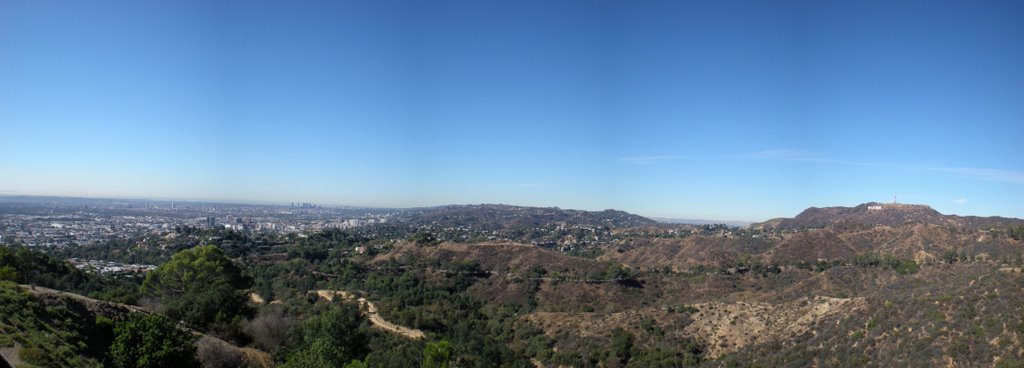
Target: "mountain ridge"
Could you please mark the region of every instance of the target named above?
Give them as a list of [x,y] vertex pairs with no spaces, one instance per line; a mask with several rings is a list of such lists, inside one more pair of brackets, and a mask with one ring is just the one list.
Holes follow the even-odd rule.
[[997,216],[982,217],[978,216],[966,216],[942,214],[928,205],[918,204],[907,204],[868,202],[852,207],[837,206],[825,207],[810,207],[791,218],[777,218],[752,224],[751,228],[774,228],[784,230],[819,228],[824,228],[829,225],[844,222],[849,222],[872,226],[880,225],[889,226],[897,226],[909,223],[920,223],[932,225],[962,227],[976,230],[997,227],[1003,227],[1015,225],[1024,225],[1024,220]]
[[659,224],[655,220],[620,210],[608,209],[601,211],[590,211],[570,209],[563,209],[556,207],[534,207],[499,204],[478,204],[474,205],[455,205],[421,208],[404,215],[398,220],[412,224],[446,227],[473,226],[480,230],[499,230],[529,227],[553,223],[564,223],[568,225],[581,225],[606,226],[614,228],[625,227],[653,226]]

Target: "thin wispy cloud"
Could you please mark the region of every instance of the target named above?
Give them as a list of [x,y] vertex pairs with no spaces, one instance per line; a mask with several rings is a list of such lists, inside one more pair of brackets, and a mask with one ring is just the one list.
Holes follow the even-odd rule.
[[620,157],[616,160],[623,163],[638,165],[651,165],[667,161],[672,161],[690,159],[693,157],[673,155],[656,155],[652,156],[638,156]]
[[811,163],[884,168],[912,171],[922,171],[946,173],[965,178],[979,180],[1011,183],[1024,184],[1024,172],[1000,169],[961,167],[944,167],[891,163],[842,160],[825,157],[813,152],[783,149],[776,149],[736,155],[733,158],[748,159],[756,159]]
[[929,171],[942,172],[968,178],[991,181],[1014,183],[1024,184],[1024,172],[997,169],[979,168],[955,167],[929,167],[923,169]]
[[798,150],[782,149],[763,150],[762,151],[739,154],[731,157],[741,159],[766,160],[812,163],[845,165],[856,166],[878,166],[883,164],[874,163],[846,161],[833,159],[826,157],[814,152]]
[[749,153],[740,154],[735,156],[736,158],[747,159],[762,159],[802,161],[805,160],[820,159],[820,156],[812,152],[796,150],[782,149],[773,149],[771,150],[767,150]]
[[968,202],[966,198],[959,198],[954,200],[953,199],[953,203],[960,205],[965,204]]

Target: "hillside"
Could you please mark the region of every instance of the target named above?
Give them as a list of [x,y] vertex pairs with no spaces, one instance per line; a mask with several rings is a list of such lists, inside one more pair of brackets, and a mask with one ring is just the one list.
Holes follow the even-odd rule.
[[[597,353],[616,341],[615,330],[631,337],[637,366],[686,366],[697,364],[704,366],[841,366],[886,365],[911,360],[923,365],[987,366],[978,362],[1018,362],[1019,342],[1024,335],[1024,322],[1014,307],[1024,296],[1018,284],[1024,282],[1016,268],[1004,268],[1000,262],[977,260],[949,263],[939,260],[909,271],[858,258],[871,249],[912,249],[907,243],[935,244],[935,248],[956,247],[963,240],[936,225],[908,224],[900,227],[823,229],[801,232],[788,239],[751,241],[741,239],[693,237],[681,241],[662,238],[595,261],[582,260],[537,247],[506,243],[418,245],[404,244],[375,262],[418,259],[445,262],[472,262],[487,270],[496,269],[537,278],[511,278],[503,272],[481,277],[466,292],[493,303],[529,306],[533,310],[519,321],[542,331],[552,344],[553,354],[541,354],[545,366],[568,365],[593,366],[607,358]],[[727,272],[714,268],[696,272],[703,265],[727,264],[742,265],[753,255],[769,261],[783,261],[782,257],[808,252],[797,244],[828,244],[843,243],[831,256],[849,260],[852,264],[809,269],[790,267],[774,271]],[[613,282],[574,282],[570,276],[620,260],[630,267],[650,270],[631,273],[639,287]],[[857,246],[868,233],[885,243],[877,248]],[[1024,245],[1009,239],[1002,245],[1018,259]],[[650,254],[650,249],[662,249],[666,257]],[[664,358],[674,364],[655,365]],[[727,248],[724,254],[710,251],[717,248]],[[666,264],[679,272],[661,270]],[[799,259],[823,256],[815,253]]]
[[793,218],[775,219],[751,225],[753,227],[787,229],[799,229],[822,228],[830,224],[842,222],[850,222],[868,225],[898,226],[909,223],[919,223],[923,224],[958,227],[972,229],[987,229],[993,227],[1005,227],[1013,225],[1024,225],[1024,220],[1000,217],[988,217],[944,215],[926,205],[904,204],[887,204],[871,202],[852,207],[812,207],[805,210]]
[[[11,350],[13,355],[39,366],[102,366],[111,364],[107,350],[113,339],[115,322],[124,321],[131,313],[150,314],[149,310],[135,306],[99,300],[76,294],[41,287],[0,282],[0,305],[5,315],[0,321],[0,347],[16,347]],[[236,355],[249,367],[271,367],[272,363],[269,354],[250,348],[240,348],[219,338],[194,331],[188,332],[199,336],[197,343],[200,351],[214,351],[219,355]]]
[[524,274],[529,272],[531,268],[540,268],[560,272],[561,274],[581,277],[593,268],[601,268],[604,264],[594,260],[569,256],[559,252],[529,245],[506,242],[488,242],[469,244],[442,243],[436,246],[421,246],[411,243],[400,244],[390,252],[375,259],[376,263],[404,258],[415,258],[430,259],[442,262],[471,262],[484,271],[500,275],[509,274]]
[[835,222],[820,228],[779,233],[735,230],[726,236],[710,235],[695,235],[677,238],[664,238],[632,243],[639,244],[607,252],[597,259],[619,262],[639,269],[656,270],[667,268],[682,270],[700,266],[731,267],[752,261],[783,266],[822,262],[850,263],[860,256],[872,254],[914,261],[920,264],[946,262],[948,257],[1006,261],[1020,259],[1023,243],[1008,236],[1003,232],[909,222],[895,226],[870,226],[849,222]]
[[[1019,366],[1021,361],[1022,322],[1024,247],[1019,228],[977,228],[974,218],[942,215],[925,206],[909,206],[881,214],[849,208],[810,209],[796,217],[821,224],[817,227],[690,225],[650,224],[629,214],[483,205],[435,209],[367,227],[322,230],[305,236],[270,238],[267,246],[238,247],[251,241],[248,234],[235,234],[230,244],[218,233],[175,230],[175,246],[149,248],[168,252],[161,270],[181,255],[216,254],[223,247],[232,259],[215,258],[239,268],[252,282],[237,287],[254,313],[241,315],[216,330],[240,346],[269,352],[263,359],[285,366],[420,366],[428,353],[445,355],[450,366],[637,367],[868,366]],[[93,293],[139,299],[140,286],[85,273],[26,248],[11,248],[0,259],[16,275]],[[60,321],[93,318],[85,315],[65,316],[57,309],[29,309],[58,315],[35,314],[32,330],[70,330],[67,347],[38,345],[48,352],[65,351],[64,359],[106,364],[76,343],[86,331]],[[110,305],[63,294],[22,294],[21,298],[49,305]],[[144,242],[117,242],[94,248],[96,257],[117,256]],[[207,341],[220,355],[240,351]],[[111,288],[129,288],[125,293],[110,293]],[[18,301],[0,303],[16,309]]]
[[618,228],[656,225],[658,222],[644,217],[617,210],[591,211],[571,210],[556,208],[528,207],[489,204],[478,205],[457,205],[418,209],[400,217],[399,221],[421,226],[426,225],[441,227],[466,227],[484,231],[518,229],[526,229],[554,224],[566,226],[581,225]]
[[669,238],[653,239],[645,242],[633,241],[629,247],[619,247],[617,251],[607,252],[597,259],[619,262],[642,269],[659,270],[667,267],[677,271],[704,265],[725,265],[733,263],[743,254],[754,255],[762,254],[778,243],[774,240],[763,238],[741,237],[702,236],[698,235],[679,238]]
[[[218,366],[216,362],[235,362],[250,367],[268,367],[273,365],[271,355],[256,349],[242,347],[169,318],[156,311],[133,304],[139,295],[138,284],[128,279],[116,279],[81,271],[65,262],[30,248],[0,246],[0,347],[7,358],[13,361],[26,363],[25,367],[100,367],[120,365],[120,359],[128,359],[116,346],[127,347],[129,351],[144,349],[139,341],[118,345],[118,339],[125,338],[119,330],[126,326],[146,326],[131,324],[141,320],[165,322],[161,330],[136,331],[142,333],[184,336],[177,347],[188,361],[208,367]],[[174,360],[151,366],[159,367],[181,361]],[[170,358],[165,350],[163,357]]]

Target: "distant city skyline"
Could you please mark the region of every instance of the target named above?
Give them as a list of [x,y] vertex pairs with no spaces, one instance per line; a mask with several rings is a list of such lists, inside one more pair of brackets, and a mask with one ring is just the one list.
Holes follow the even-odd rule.
[[265,203],[309,202],[328,205],[403,207],[490,203],[596,210],[612,208],[652,217],[750,221],[793,216],[808,207],[891,201],[894,191],[904,203],[926,204],[945,214],[1024,217],[1024,14],[1024,3],[1012,1],[781,2],[601,1],[428,2],[116,1],[66,3],[12,0],[0,4],[0,195],[44,195]]

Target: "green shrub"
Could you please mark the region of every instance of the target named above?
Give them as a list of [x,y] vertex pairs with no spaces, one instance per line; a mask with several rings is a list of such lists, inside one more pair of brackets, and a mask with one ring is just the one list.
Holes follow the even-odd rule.
[[919,268],[918,264],[912,260],[905,260],[907,261],[902,261],[897,264],[893,269],[898,273],[904,275],[913,274],[918,272]]
[[123,368],[141,368],[184,367],[195,366],[195,343],[196,339],[191,333],[177,328],[176,323],[161,316],[133,313],[124,321],[117,324],[115,328],[115,338],[110,348],[110,354],[117,366]]

